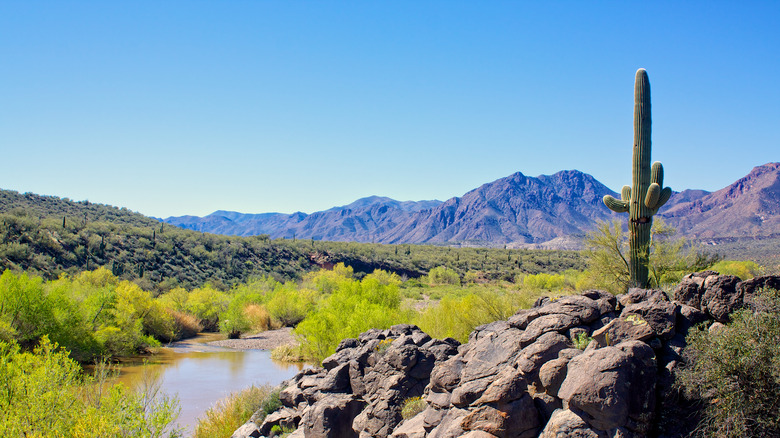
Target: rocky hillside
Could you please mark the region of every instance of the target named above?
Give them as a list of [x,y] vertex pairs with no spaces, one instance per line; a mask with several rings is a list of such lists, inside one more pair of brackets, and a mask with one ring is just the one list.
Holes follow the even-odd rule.
[[[522,310],[507,320],[481,326],[472,333],[468,343],[458,346],[456,340],[435,340],[415,327],[406,325],[363,333],[359,338],[342,340],[335,354],[324,360],[321,368],[304,370],[286,383],[279,397],[284,407],[266,417],[262,423],[250,421],[234,433],[234,438],[272,436],[274,427],[298,428],[289,438],[352,437],[436,438],[455,437],[486,438],[521,437],[605,437],[687,436],[695,424],[686,416],[691,408],[675,395],[672,385],[683,360],[686,332],[695,324],[707,321],[713,331],[759,287],[780,288],[780,276],[765,276],[742,282],[738,278],[709,271],[687,275],[675,290],[673,302],[659,290],[633,289],[618,298],[602,291],[592,290],[553,301],[542,299],[531,309]],[[402,408],[405,401],[421,396],[418,412],[404,419]],[[586,347],[578,341],[593,338]]]
[[[221,234],[240,235],[269,234],[273,239],[278,237],[321,240],[387,243],[437,243],[487,245],[507,245],[511,247],[576,248],[579,244],[575,240],[594,228],[598,221],[619,217],[605,207],[601,200],[605,194],[616,194],[591,176],[575,169],[537,177],[528,177],[519,172],[484,185],[465,194],[445,201],[402,202],[380,197],[363,198],[349,205],[311,214],[297,213],[291,215],[272,213],[252,215],[219,211],[203,218],[188,216],[166,218],[166,222],[185,228]],[[674,194],[658,215],[678,229],[680,235],[695,238],[744,237],[761,238],[780,234],[780,162],[755,167],[750,174],[724,189],[712,193],[701,190],[686,190]]]
[[661,211],[660,215],[677,228],[679,232],[687,236],[702,238],[725,237],[745,237],[766,236],[780,234],[780,163],[770,163],[765,165],[756,167],[746,176],[725,188],[712,193],[698,194],[683,202],[677,202]]

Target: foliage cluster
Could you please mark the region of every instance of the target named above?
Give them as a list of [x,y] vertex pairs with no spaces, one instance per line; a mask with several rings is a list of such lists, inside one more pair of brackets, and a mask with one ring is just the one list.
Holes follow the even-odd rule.
[[120,281],[105,269],[84,272],[72,279],[65,277],[45,284],[42,278],[24,273],[18,275],[6,270],[0,277],[0,320],[6,340],[12,340],[27,348],[32,347],[45,336],[70,351],[73,358],[84,362],[98,357],[119,356],[126,355],[159,345],[159,340],[168,341],[174,339],[177,333],[176,319],[157,301],[135,284],[127,281]]
[[710,332],[703,327],[692,331],[688,336],[687,358],[690,364],[681,377],[682,386],[689,395],[702,401],[702,419],[697,430],[698,436],[741,437],[761,437],[780,436],[780,417],[776,416],[780,404],[780,293],[776,291],[766,291],[751,309],[744,309],[731,315],[733,321],[723,329]]
[[[674,239],[676,230],[665,224],[662,219],[656,218],[652,225],[648,264],[650,287],[662,288],[666,285],[677,283],[684,275],[705,269],[720,259],[718,255],[707,253],[690,244],[684,239]],[[593,286],[615,293],[623,293],[628,289],[630,281],[628,253],[628,239],[620,221],[600,223],[595,231],[588,234],[586,241],[586,247],[588,270],[594,282]]]
[[11,437],[42,437],[46,436],[69,437],[170,437],[181,436],[180,431],[170,425],[178,415],[178,401],[159,392],[159,386],[151,386],[137,392],[129,391],[122,385],[115,385],[107,389],[104,380],[96,380],[82,375],[80,366],[44,336],[37,347],[31,352],[22,352],[16,343],[0,342],[0,436]]

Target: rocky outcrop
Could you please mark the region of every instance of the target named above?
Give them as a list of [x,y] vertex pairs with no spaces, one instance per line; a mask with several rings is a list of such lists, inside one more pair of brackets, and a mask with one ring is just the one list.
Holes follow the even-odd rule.
[[341,342],[335,353],[322,362],[322,368],[304,370],[283,385],[284,389],[279,393],[283,408],[268,416],[263,423],[233,436],[270,436],[273,426],[297,427],[296,433],[301,436],[322,438],[387,437],[402,420],[401,409],[405,400],[422,395],[436,364],[442,362],[457,353],[459,343],[453,339],[435,340],[413,325],[396,325],[387,330],[371,330],[360,335],[358,339],[346,339]]
[[[384,331],[373,330],[343,341],[335,354],[324,361],[321,369],[307,369],[288,382],[280,397],[284,407],[266,418],[260,426],[246,425],[233,436],[269,436],[274,425],[298,427],[293,437],[493,438],[526,437],[609,437],[684,436],[690,429],[673,389],[675,375],[681,366],[687,331],[696,324],[715,320],[710,329],[715,330],[758,289],[780,284],[778,275],[740,282],[738,278],[708,271],[687,276],[674,290],[674,301],[660,290],[633,289],[618,298],[604,291],[590,290],[574,296],[539,300],[532,309],[521,310],[506,321],[499,321],[476,328],[466,344],[432,339],[415,326],[401,325]],[[416,415],[405,420],[400,415],[404,400],[421,395],[426,407]],[[582,345],[583,336],[592,338],[586,348]]]

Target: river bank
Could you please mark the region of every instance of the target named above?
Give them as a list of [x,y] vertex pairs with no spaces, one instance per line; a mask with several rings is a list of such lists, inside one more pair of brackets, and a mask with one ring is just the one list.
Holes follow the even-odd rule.
[[228,339],[212,341],[207,342],[207,345],[215,347],[227,348],[239,350],[252,350],[256,349],[263,350],[272,350],[278,346],[290,344],[298,344],[293,334],[291,326],[275,330],[269,330],[254,334],[245,335],[238,339]]

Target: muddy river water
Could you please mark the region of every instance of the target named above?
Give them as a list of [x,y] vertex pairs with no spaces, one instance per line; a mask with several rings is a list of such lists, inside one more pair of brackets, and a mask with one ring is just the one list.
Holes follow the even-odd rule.
[[199,417],[219,400],[234,392],[239,391],[252,385],[275,385],[295,375],[304,365],[281,363],[271,360],[269,350],[240,350],[211,346],[207,342],[224,339],[224,335],[214,334],[202,334],[195,338],[175,343],[168,347],[162,348],[158,354],[126,361],[122,366],[117,380],[132,388],[137,388],[150,379],[158,379],[162,391],[170,395],[178,397],[181,411],[177,424],[186,427],[185,436],[190,436]]

